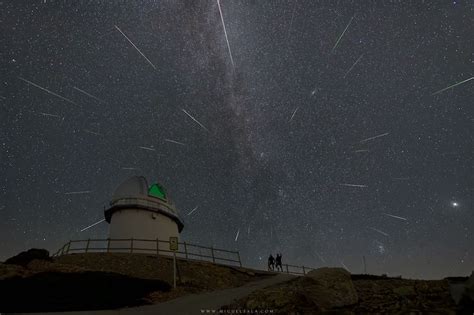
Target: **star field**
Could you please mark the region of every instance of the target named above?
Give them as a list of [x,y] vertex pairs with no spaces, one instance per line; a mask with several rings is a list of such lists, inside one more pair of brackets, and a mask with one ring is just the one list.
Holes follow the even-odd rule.
[[116,187],[129,176],[141,175],[166,186],[186,225],[181,236],[188,242],[240,251],[244,264],[264,269],[269,253],[283,252],[283,263],[310,266],[346,266],[352,273],[363,273],[362,255],[366,257],[368,272],[418,278],[434,278],[470,274],[474,265],[473,160],[474,48],[474,3],[467,1],[369,1],[363,2],[292,0],[285,1],[225,0],[215,1],[70,1],[48,0],[23,2],[10,0],[0,3],[2,53],[1,58],[0,121],[0,261],[34,246],[55,250],[71,239],[106,238],[109,226],[104,222],[80,231],[103,218],[103,211]]

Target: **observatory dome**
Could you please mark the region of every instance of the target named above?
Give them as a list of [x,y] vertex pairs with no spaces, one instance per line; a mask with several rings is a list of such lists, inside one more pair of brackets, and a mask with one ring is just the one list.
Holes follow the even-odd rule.
[[142,176],[133,176],[126,180],[116,188],[112,198],[112,202],[119,199],[123,198],[132,197],[139,198],[147,195],[148,188],[148,184],[146,178]]
[[110,208],[105,211],[105,215],[106,221],[110,223],[112,217],[115,212],[125,209],[138,209],[158,213],[166,216],[173,220],[178,226],[179,231],[183,230],[184,225],[178,214],[173,202],[169,198],[164,187],[158,183],[154,183],[150,187],[145,177],[141,176],[133,176],[126,180],[117,187],[110,202]]

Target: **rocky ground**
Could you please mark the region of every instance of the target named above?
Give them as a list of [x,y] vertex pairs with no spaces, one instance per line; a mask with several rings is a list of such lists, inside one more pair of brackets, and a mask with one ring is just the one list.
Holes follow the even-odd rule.
[[[136,254],[122,254],[100,253],[74,254],[53,258],[44,250],[30,250],[0,264],[0,312],[20,312],[111,309],[159,303],[194,294],[240,287],[246,284],[252,285],[275,274],[243,268],[218,265],[206,262],[178,260],[177,289],[172,289],[173,277],[172,258],[163,256],[158,257]],[[469,279],[460,277],[433,281],[415,280],[368,275],[352,275],[342,268],[319,268],[302,277],[289,278],[269,286],[255,286],[233,303],[221,308],[230,310],[239,309],[253,310],[260,309],[272,310],[278,314],[423,314],[474,314],[474,273]],[[238,297],[230,296],[228,301],[218,305],[224,305]]]
[[284,314],[319,314],[323,313],[348,314],[474,314],[474,305],[465,299],[457,306],[451,296],[448,280],[438,280],[434,281],[422,280],[414,280],[363,275],[350,275],[346,270],[339,268],[322,268],[310,272],[304,277],[300,277],[292,281],[262,289],[255,292],[231,305],[224,307],[224,309],[272,309]]
[[105,254],[100,253],[74,254],[58,257],[53,259],[43,252],[32,252],[0,264],[0,312],[16,312],[108,309],[163,302],[184,295],[240,286],[248,282],[268,277],[268,273],[261,273],[243,268],[216,265],[208,262],[177,260],[177,288],[172,290],[173,278],[172,258],[151,256],[136,254]]

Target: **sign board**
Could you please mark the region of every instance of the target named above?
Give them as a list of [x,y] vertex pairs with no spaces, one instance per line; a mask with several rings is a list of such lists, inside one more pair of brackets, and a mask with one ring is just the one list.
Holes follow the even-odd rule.
[[169,240],[169,247],[170,251],[177,251],[178,249],[178,237],[170,237]]

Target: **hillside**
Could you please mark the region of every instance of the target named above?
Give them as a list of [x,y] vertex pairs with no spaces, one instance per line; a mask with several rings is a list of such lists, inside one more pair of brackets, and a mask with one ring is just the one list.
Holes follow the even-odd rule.
[[160,257],[136,254],[115,254],[90,253],[86,254],[72,254],[48,260],[35,259],[23,265],[0,263],[0,296],[4,297],[0,303],[0,312],[13,311],[49,311],[105,309],[151,304],[165,301],[184,295],[240,286],[248,282],[268,277],[268,273],[237,267],[216,265],[208,262],[177,260],[177,289],[172,289],[173,279],[172,258],[161,256]]
[[365,275],[351,275],[342,268],[322,268],[311,272],[304,276],[282,284],[272,286],[256,291],[232,304],[225,307],[227,309],[276,309],[285,314],[317,314],[327,312],[332,312],[340,314],[413,314],[431,313],[440,314],[472,314],[473,304],[466,301],[456,305],[450,293],[450,286],[448,280],[415,280]]
[[[177,289],[172,289],[172,259],[168,257],[133,254],[90,253],[86,254],[72,254],[50,259],[45,251],[21,255],[0,264],[0,312],[23,312],[112,309],[150,305],[159,309],[173,310],[176,305],[182,306],[190,301],[200,301],[204,306],[211,299],[213,305],[225,309],[270,309],[283,314],[317,314],[325,312],[333,312],[347,314],[407,313],[472,314],[474,307],[472,301],[472,286],[474,278],[455,278],[431,281],[406,279],[367,275],[352,275],[342,268],[319,268],[302,277],[275,277],[275,273],[230,266],[216,265],[209,262],[178,260]],[[459,293],[455,303],[452,297],[453,288]],[[468,282],[471,291],[465,289]],[[213,295],[201,295],[212,291]],[[134,309],[127,310],[133,314]],[[471,295],[470,300],[465,292]]]

